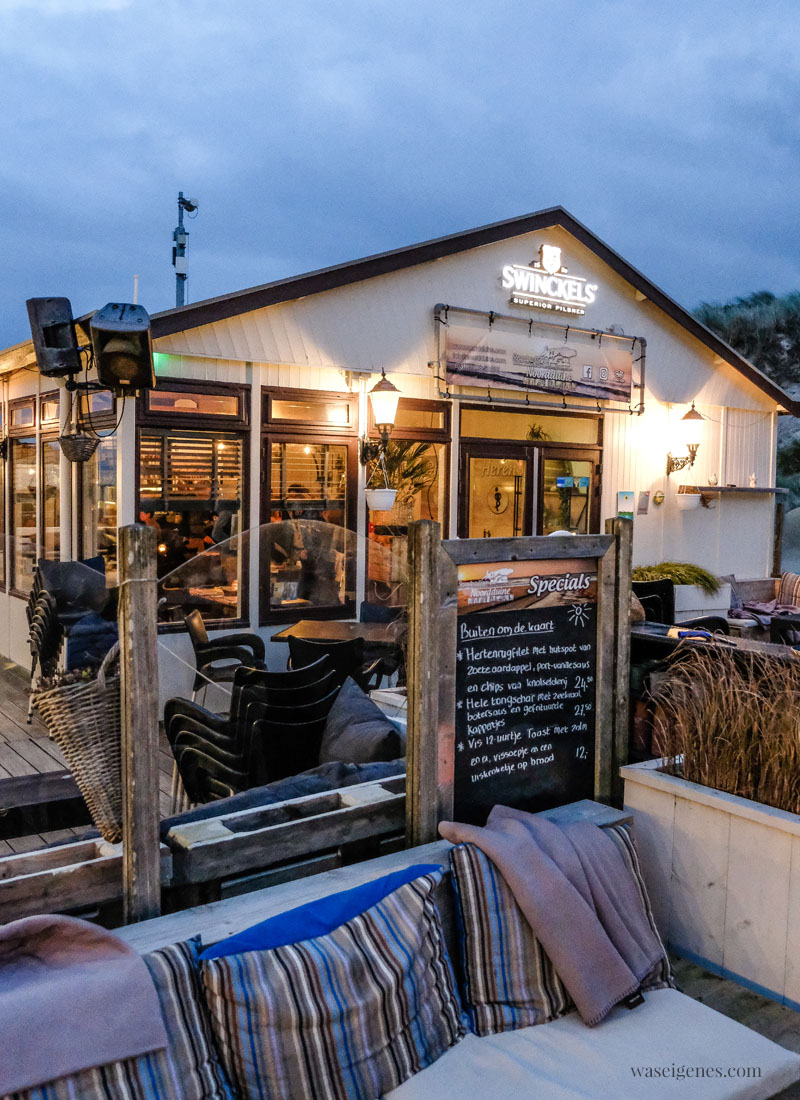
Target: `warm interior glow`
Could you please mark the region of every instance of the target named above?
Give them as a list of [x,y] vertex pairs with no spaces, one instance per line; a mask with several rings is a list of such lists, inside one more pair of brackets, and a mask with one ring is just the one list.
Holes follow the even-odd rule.
[[380,381],[369,392],[369,396],[372,406],[375,423],[378,428],[386,427],[389,431],[394,426],[400,393],[394,385],[386,379],[384,372]]

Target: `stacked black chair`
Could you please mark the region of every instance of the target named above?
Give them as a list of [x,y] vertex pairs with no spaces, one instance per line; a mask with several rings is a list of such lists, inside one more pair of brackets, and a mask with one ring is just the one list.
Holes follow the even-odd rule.
[[335,673],[337,683],[340,687],[346,678],[351,677],[365,693],[379,686],[385,672],[382,658],[365,659],[364,640],[360,637],[342,641],[319,641],[300,638],[289,635],[288,640],[290,654],[289,663],[290,670],[299,670],[314,663],[322,656],[327,656]]
[[31,669],[30,696],[27,717],[28,724],[32,722],[33,702],[33,692],[38,664],[40,676],[51,677],[57,670],[64,639],[64,632],[59,617],[55,598],[43,587],[41,575],[37,568],[34,575],[34,581],[26,609],[29,628],[29,645],[32,658]]
[[718,615],[701,616],[676,624],[674,619],[675,609],[674,583],[669,579],[665,580],[632,582],[632,590],[644,608],[646,620],[662,624],[676,625],[688,629],[704,629],[712,633],[730,634],[730,629],[726,618]]
[[239,668],[234,677],[230,710],[227,715],[216,715],[195,703],[180,699],[169,700],[165,708],[164,720],[166,732],[187,799],[193,803],[207,802],[288,776],[316,765],[325,722],[339,689],[330,663],[323,657],[313,665],[297,671],[271,673],[265,670]]
[[194,610],[183,615],[195,655],[196,673],[192,696],[193,701],[199,690],[204,688],[204,698],[209,683],[231,683],[238,668],[243,665],[250,668],[265,669],[265,648],[263,640],[255,634],[240,632],[209,639],[200,611]]

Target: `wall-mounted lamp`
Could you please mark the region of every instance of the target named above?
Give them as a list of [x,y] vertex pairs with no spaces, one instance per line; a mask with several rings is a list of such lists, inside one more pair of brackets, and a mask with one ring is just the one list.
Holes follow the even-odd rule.
[[362,466],[377,460],[385,450],[395,421],[400,392],[386,377],[385,370],[382,370],[382,377],[368,394],[372,407],[374,421],[380,437],[378,441],[371,441],[362,437],[360,451],[360,459]]
[[681,440],[686,447],[689,455],[679,458],[674,458],[670,452],[667,456],[667,475],[685,468],[694,464],[702,436],[704,418],[696,409],[693,401],[691,408],[680,420]]

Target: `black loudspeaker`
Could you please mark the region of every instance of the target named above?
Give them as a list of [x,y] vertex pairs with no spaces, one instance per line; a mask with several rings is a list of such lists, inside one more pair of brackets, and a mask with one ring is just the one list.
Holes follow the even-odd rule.
[[61,376],[78,373],[82,369],[70,302],[67,298],[33,298],[26,301],[37,364],[42,375]]
[[109,303],[93,315],[90,322],[90,333],[99,383],[120,396],[156,387],[150,337],[150,319],[146,310],[140,305],[121,303]]

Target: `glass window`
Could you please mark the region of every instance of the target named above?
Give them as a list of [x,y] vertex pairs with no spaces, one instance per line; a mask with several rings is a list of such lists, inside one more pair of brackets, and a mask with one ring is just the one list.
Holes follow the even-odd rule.
[[81,466],[81,506],[82,510],[81,557],[87,558],[99,555],[104,557],[107,586],[114,586],[117,582],[117,511],[116,468],[117,446],[116,436],[109,436],[101,441],[93,456]]
[[10,426],[16,428],[29,427],[34,425],[34,407],[32,402],[24,405],[10,408]]
[[269,546],[262,549],[270,562],[270,609],[276,609],[344,608],[352,599],[352,553],[347,543],[346,519],[348,508],[348,448],[346,444],[285,442],[273,441],[271,445],[270,515]]
[[82,395],[80,399],[80,408],[82,417],[92,414],[108,413],[114,411],[114,400],[110,391],[106,390],[101,390]]
[[237,394],[217,394],[205,392],[196,392],[178,391],[158,388],[148,393],[148,412],[156,414],[172,413],[197,416],[216,416],[239,417],[239,398]]
[[558,416],[543,414],[535,410],[520,412],[507,412],[494,409],[474,409],[466,408],[461,410],[461,436],[492,439],[543,441],[597,444],[598,440],[599,418],[581,417],[568,415]]
[[283,399],[274,397],[271,403],[271,420],[276,421],[285,421],[311,423],[323,426],[351,426],[351,402],[344,398],[340,400],[332,399],[292,397]]
[[60,560],[60,465],[61,449],[57,440],[46,440],[41,442],[42,482],[43,489],[42,504],[42,557],[55,561]]
[[5,547],[6,509],[5,499],[6,477],[6,463],[0,460],[0,583],[5,584],[6,580]]
[[11,488],[12,532],[12,584],[17,590],[28,592],[32,586],[34,569],[36,560],[36,438],[16,438],[10,440],[12,463]]
[[155,528],[158,536],[157,576],[164,581],[159,590],[165,601],[161,608],[162,619],[180,618],[180,611],[199,609],[206,619],[240,618],[244,615],[242,577],[245,564],[240,544],[242,501],[243,445],[241,437],[208,433],[146,430],[140,436],[140,494],[139,513],[141,521]]
[[[421,519],[430,519],[443,524],[446,508],[447,462],[447,446],[441,443],[391,439],[385,453],[386,471],[390,487],[399,490],[394,506],[390,512],[370,511],[369,516],[369,539],[367,601],[390,605],[404,605],[406,601],[405,582],[407,554],[407,529],[410,522]],[[374,487],[384,484],[381,470],[370,467],[367,475]]]
[[46,397],[41,399],[41,422],[57,422],[59,418],[59,400],[57,396],[55,397]]

